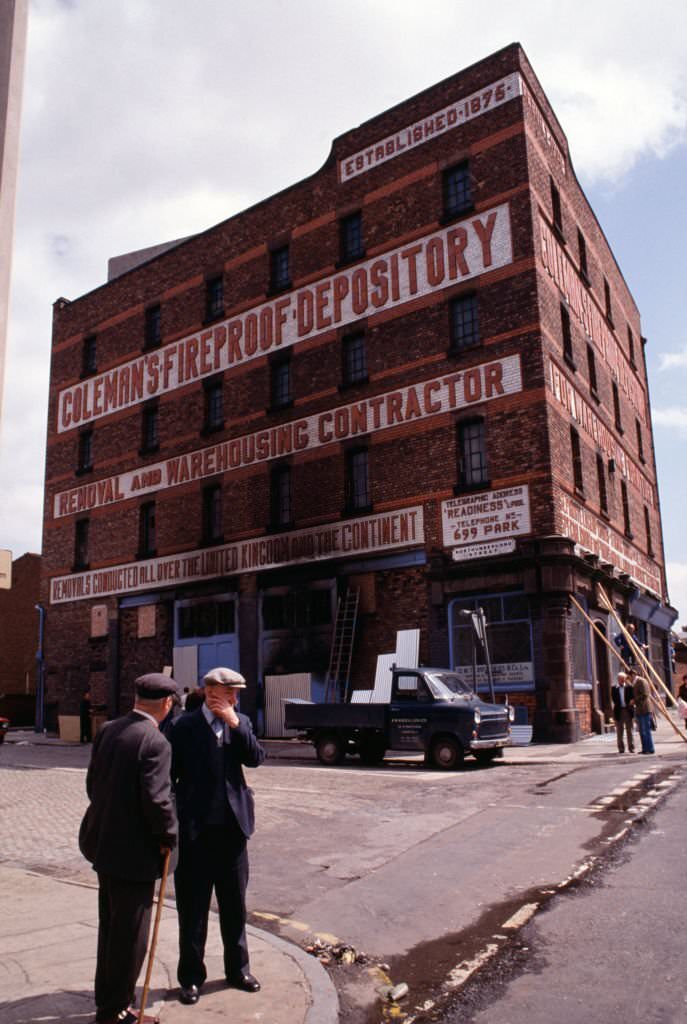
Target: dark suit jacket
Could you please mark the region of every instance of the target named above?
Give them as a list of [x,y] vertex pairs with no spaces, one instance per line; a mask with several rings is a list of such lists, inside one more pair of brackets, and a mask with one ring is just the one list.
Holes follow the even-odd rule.
[[[181,835],[194,840],[206,822],[216,781],[215,772],[216,739],[202,712],[202,707],[194,711],[184,713],[175,721],[170,737],[172,748],[172,780],[177,803]],[[235,729],[225,729],[224,760],[224,778],[227,800],[244,835],[249,838],[255,829],[253,791],[246,785],[242,766],[257,767],[263,762],[265,755],[253,732],[250,719],[239,712],[240,725]]]
[[[620,718],[621,709],[620,700],[620,686],[616,682],[611,689],[611,694],[613,706],[613,717],[617,722]],[[634,715],[634,691],[631,684],[624,684],[624,695],[625,705],[628,709],[632,718]]]
[[161,875],[160,845],[176,845],[177,823],[170,782],[171,750],[169,744],[152,722],[133,712],[104,725],[96,735],[87,775],[86,786],[90,802],[80,828],[79,839],[80,849],[97,871],[130,880],[141,881],[153,880]]

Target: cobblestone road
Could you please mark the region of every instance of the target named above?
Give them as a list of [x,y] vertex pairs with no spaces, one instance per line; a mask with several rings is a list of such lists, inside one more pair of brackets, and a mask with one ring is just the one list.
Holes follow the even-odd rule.
[[[3,744],[0,762],[0,861],[64,878],[94,882],[93,871],[78,850],[78,829],[87,804],[85,789],[85,767],[57,767],[49,763],[43,768],[29,768],[19,767],[8,762],[28,760],[28,755]],[[54,762],[57,757],[43,754],[38,756]],[[80,755],[80,760],[87,761],[87,754],[84,750]],[[33,747],[31,760],[36,760]]]

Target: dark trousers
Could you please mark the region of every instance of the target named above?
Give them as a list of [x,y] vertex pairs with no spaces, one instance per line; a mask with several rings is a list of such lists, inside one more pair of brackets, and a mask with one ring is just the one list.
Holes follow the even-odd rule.
[[151,920],[155,881],[135,882],[99,873],[99,926],[95,982],[96,1020],[107,1021],[129,1007],[133,1001],[136,983],[145,957]]
[[224,949],[224,973],[228,978],[250,969],[245,928],[246,924],[246,906],[245,897],[249,874],[246,838],[236,824],[218,826],[206,826],[195,841],[183,837],[180,844],[178,865],[175,875],[175,890],[179,924],[179,949],[178,980],[181,986],[202,985],[207,975],[204,959],[211,896],[214,887],[219,913],[220,928]]
[[615,720],[616,733],[618,749],[620,753],[624,753],[624,736],[626,736],[628,747],[630,752],[634,752],[634,741],[632,729],[633,725],[633,718],[631,712],[626,706],[617,710],[618,717]]

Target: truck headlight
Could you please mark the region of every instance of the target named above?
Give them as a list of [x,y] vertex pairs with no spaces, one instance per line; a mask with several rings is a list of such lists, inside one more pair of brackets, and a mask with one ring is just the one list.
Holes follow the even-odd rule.
[[479,709],[475,709],[474,712],[474,721],[475,725],[479,725],[481,720],[481,714]]
[[513,706],[509,705],[508,708],[508,720],[512,723],[514,722],[515,714],[515,710]]

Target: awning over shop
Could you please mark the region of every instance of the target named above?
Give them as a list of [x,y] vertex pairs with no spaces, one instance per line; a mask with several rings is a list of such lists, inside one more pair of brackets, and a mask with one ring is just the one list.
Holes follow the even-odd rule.
[[678,611],[670,606],[663,605],[661,601],[650,595],[637,593],[630,601],[629,612],[630,616],[665,631],[669,631],[678,616]]

